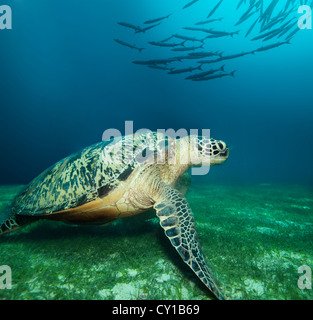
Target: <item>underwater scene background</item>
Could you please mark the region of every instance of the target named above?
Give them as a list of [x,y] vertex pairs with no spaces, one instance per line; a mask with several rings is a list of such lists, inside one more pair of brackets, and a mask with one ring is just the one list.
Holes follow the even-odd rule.
[[[124,132],[125,121],[134,121],[134,131],[141,129],[209,129],[213,138],[225,140],[230,150],[229,160],[221,166],[212,167],[207,176],[192,176],[192,183],[186,197],[193,211],[201,244],[213,272],[226,296],[231,299],[313,299],[313,290],[298,288],[298,268],[303,265],[313,268],[313,203],[312,180],[313,141],[312,118],[313,30],[297,30],[298,8],[302,3],[313,7],[312,1],[237,1],[199,0],[187,7],[188,1],[176,0],[80,1],[59,1],[7,0],[0,3],[12,7],[12,30],[0,30],[0,96],[1,116],[0,209],[5,209],[24,185],[57,161],[89,145],[101,141],[103,132],[110,127]],[[212,295],[180,259],[165,237],[153,212],[118,221],[107,227],[78,227],[57,222],[41,221],[0,238],[0,265],[9,265],[12,270],[12,289],[0,290],[0,299],[212,299]],[[186,78],[201,72],[208,72],[204,77]]]

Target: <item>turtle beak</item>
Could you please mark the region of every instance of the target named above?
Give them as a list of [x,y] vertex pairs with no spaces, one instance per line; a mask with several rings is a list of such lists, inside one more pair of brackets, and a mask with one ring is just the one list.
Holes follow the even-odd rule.
[[227,159],[229,156],[229,150],[227,147],[224,152],[223,150],[219,155],[222,157],[225,157]]

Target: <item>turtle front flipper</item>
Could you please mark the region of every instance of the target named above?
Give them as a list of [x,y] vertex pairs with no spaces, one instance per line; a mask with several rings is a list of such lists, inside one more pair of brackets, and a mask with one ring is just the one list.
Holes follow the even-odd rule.
[[183,260],[195,273],[199,278],[210,290],[218,299],[225,299],[223,294],[216,284],[206,262],[198,241],[192,212],[186,200],[178,191],[171,187],[165,185],[161,191],[161,196],[155,204],[154,206],[156,213],[160,220],[160,224],[165,231],[165,233]]

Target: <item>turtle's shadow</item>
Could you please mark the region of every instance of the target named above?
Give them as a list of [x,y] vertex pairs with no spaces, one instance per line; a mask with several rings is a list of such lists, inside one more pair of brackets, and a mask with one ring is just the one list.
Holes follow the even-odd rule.
[[117,219],[114,223],[106,225],[92,225],[86,224],[78,225],[56,221],[40,220],[11,233],[5,234],[0,237],[0,243],[8,242],[13,243],[44,241],[48,240],[63,239],[71,240],[80,237],[84,237],[88,238],[92,237],[111,238],[118,238],[124,236],[131,237],[134,233],[134,229],[137,235],[143,234],[151,232],[151,228],[153,228],[153,224],[146,220],[151,218],[155,218],[155,212],[151,210],[144,214],[121,219]]
[[[118,226],[119,225],[105,227],[105,232],[103,226],[75,226],[59,222],[51,224],[51,222],[35,222],[37,223],[27,230],[19,230],[11,234],[6,234],[0,237],[0,244],[8,242],[13,243],[25,243],[29,242],[34,243],[41,241],[58,240],[74,240],[78,237],[92,238],[93,237],[100,237],[103,239],[109,239],[120,238],[124,236],[131,237],[132,235],[132,230],[127,228]],[[151,232],[151,226],[147,226],[146,228],[136,229],[136,235],[144,234]]]

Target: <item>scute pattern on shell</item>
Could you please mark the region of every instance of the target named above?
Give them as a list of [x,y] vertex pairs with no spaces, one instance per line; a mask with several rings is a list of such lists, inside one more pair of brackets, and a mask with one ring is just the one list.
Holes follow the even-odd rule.
[[108,179],[103,173],[105,169],[103,162],[99,160],[101,152],[108,142],[100,142],[77,153],[70,155],[49,168],[33,180],[21,193],[16,199],[12,207],[12,211],[16,214],[28,215],[47,214],[75,207],[92,200],[97,197],[97,190],[101,185],[105,184]]

